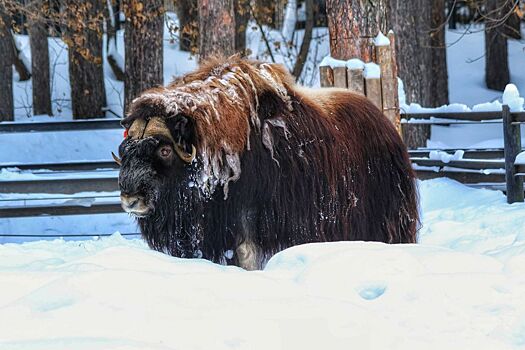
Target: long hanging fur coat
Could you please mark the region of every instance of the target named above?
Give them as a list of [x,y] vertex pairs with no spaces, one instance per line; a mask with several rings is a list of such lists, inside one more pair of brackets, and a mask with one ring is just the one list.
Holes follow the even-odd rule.
[[290,246],[304,243],[349,240],[377,241],[391,243],[416,243],[418,220],[417,192],[414,175],[405,146],[394,127],[374,105],[364,97],[342,89],[307,89],[296,86],[283,66],[230,58],[226,60],[212,60],[167,86],[146,91],[134,101],[124,124],[129,127],[135,120],[160,116],[168,121],[178,115],[185,115],[193,121],[193,142],[197,151],[196,161],[171,175],[171,182],[161,192],[155,212],[152,216],[138,219],[143,235],[152,248],[183,257],[201,256],[216,262],[237,264],[249,268],[261,267],[272,254]]

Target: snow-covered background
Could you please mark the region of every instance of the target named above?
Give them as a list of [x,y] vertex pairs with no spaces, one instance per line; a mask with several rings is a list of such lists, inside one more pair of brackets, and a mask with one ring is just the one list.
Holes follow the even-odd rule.
[[[150,250],[140,238],[127,239],[119,234],[139,232],[133,220],[125,214],[0,219],[0,234],[56,235],[77,234],[94,235],[81,239],[55,239],[0,237],[0,313],[0,349],[350,349],[525,349],[525,203],[508,205],[502,192],[470,188],[448,179],[419,181],[422,223],[418,245],[389,245],[378,243],[346,242],[298,246],[276,254],[263,271],[249,272],[233,267],[219,266],[206,261],[177,259]],[[107,160],[121,141],[122,133],[118,130],[89,131],[0,135],[0,163],[35,163],[82,160]],[[450,101],[471,106],[502,101],[502,94],[484,88],[483,30],[463,37],[447,49]],[[483,125],[468,129],[461,127],[434,127],[429,146],[455,147],[496,146],[501,144],[501,126]],[[66,47],[59,39],[50,39],[54,120],[71,118]],[[166,30],[164,50],[164,81],[193,69],[197,59],[181,51]],[[317,65],[328,53],[327,30],[315,29],[309,61],[300,80],[308,85],[318,86]],[[512,82],[525,94],[525,43],[511,40],[509,44],[509,62]],[[31,82],[15,82],[16,121],[49,120],[47,116],[31,117]],[[108,107],[118,115],[122,114],[123,87],[105,66]],[[247,41],[253,57],[267,59],[260,32],[250,29]],[[49,200],[50,195],[2,193],[0,200]],[[16,178],[45,176],[2,169],[0,181]],[[278,61],[290,66],[292,53],[284,49],[274,53]],[[462,36],[463,30],[447,31],[447,43],[454,43]],[[31,59],[27,37],[17,36],[25,55]],[[118,32],[117,51],[123,56],[123,32]],[[116,197],[119,193],[99,193],[98,196]],[[269,36],[282,39],[281,33],[270,31]]]

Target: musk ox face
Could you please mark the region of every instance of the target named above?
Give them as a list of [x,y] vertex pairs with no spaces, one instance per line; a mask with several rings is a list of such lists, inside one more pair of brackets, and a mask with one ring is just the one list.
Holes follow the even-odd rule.
[[138,217],[143,218],[153,214],[163,194],[169,191],[178,182],[182,182],[189,172],[188,168],[194,160],[196,152],[195,145],[195,135],[193,121],[188,117],[180,115],[169,119],[155,117],[148,120],[138,119],[134,120],[129,127],[128,135],[119,146],[119,156],[116,160],[120,163],[119,184],[121,195],[121,205],[125,211]]

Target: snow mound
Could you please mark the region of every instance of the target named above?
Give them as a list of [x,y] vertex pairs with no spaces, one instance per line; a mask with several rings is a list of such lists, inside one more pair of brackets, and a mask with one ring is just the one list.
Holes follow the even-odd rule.
[[380,66],[375,63],[371,62],[365,64],[364,75],[365,79],[379,79],[381,74],[380,73]]
[[525,99],[521,97],[517,87],[513,84],[508,84],[505,88],[502,99],[503,99],[503,104],[507,104],[512,112],[520,112],[524,110],[523,108]]
[[390,245],[379,243],[349,242],[314,244],[293,247],[274,256],[263,272],[248,272],[235,267],[219,266],[204,260],[183,260],[148,250],[139,240],[127,241],[116,235],[99,241],[75,242],[54,241],[0,246],[0,269],[2,318],[9,320],[0,341],[0,347],[12,349],[169,349],[240,349],[346,349],[350,347],[380,349],[412,349],[475,348],[506,349],[523,345],[523,324],[525,284],[523,259],[510,260],[506,263],[492,257],[458,252],[443,248],[419,245]]
[[462,160],[464,155],[464,151],[462,150],[458,150],[452,155],[442,151],[431,151],[429,154],[429,159],[442,161],[444,163],[448,163],[452,160]]
[[374,45],[377,46],[389,46],[390,44],[390,40],[380,31],[376,37],[374,39]]

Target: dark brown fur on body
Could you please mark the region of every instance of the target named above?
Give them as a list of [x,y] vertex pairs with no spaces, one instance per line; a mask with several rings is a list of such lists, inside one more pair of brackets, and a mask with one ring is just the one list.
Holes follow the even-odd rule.
[[[376,107],[365,98],[344,90],[332,89],[310,90],[296,87],[282,67],[230,58],[229,61],[213,61],[166,87],[147,91],[132,104],[130,116],[123,122],[128,126],[137,118],[163,117],[168,122],[182,113],[192,121],[192,142],[197,148],[197,159],[190,165],[177,164],[167,169],[157,169],[153,163],[155,180],[144,184],[154,194],[155,208],[151,215],[138,219],[143,235],[152,248],[180,257],[201,257],[217,262],[245,265],[242,249],[247,242],[257,268],[279,250],[302,243],[350,240],[378,241],[392,243],[416,243],[418,221],[417,192],[413,173],[405,146],[394,128]],[[133,167],[147,166],[147,157],[140,156],[145,142],[154,143],[159,140],[125,140],[121,146],[122,165],[120,181],[122,192],[139,191]],[[240,104],[219,91],[227,89],[230,81],[235,91],[228,90],[242,100]],[[214,89],[217,96],[213,99],[202,95]],[[187,103],[191,96],[197,96],[198,102]],[[179,101],[173,106],[169,105],[170,98]],[[219,78],[228,77],[226,83]]]

